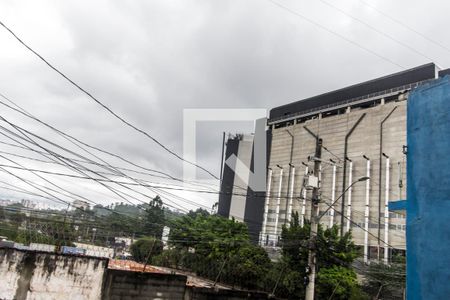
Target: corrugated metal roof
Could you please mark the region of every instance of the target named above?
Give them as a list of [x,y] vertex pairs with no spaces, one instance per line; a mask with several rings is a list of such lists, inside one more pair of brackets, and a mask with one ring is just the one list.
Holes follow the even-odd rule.
[[[214,282],[208,279],[202,278],[185,271],[177,270],[169,268],[150,265],[145,265],[145,273],[151,273],[170,274],[183,275],[187,277],[186,286],[203,287],[208,287],[210,288],[214,286]],[[125,260],[109,259],[108,269],[122,270],[134,272],[144,272],[144,264],[139,263],[131,260]],[[232,289],[228,286],[217,282],[216,287],[223,289]]]
[[171,273],[150,265],[146,265],[145,268],[145,272],[144,269],[144,264],[129,260],[124,260],[110,259],[108,264],[108,268],[110,269],[123,270],[137,272],[159,273],[169,274]]

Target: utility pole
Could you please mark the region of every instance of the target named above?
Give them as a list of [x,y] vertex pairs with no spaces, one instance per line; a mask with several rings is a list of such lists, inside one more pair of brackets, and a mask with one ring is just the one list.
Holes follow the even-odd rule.
[[[314,187],[312,193],[310,225],[310,231],[309,250],[307,271],[308,279],[308,286],[307,284],[305,299],[308,300],[314,300],[315,279],[316,275],[316,240],[317,236],[318,226],[320,187],[320,183],[318,180],[317,186]],[[316,135],[316,145],[314,163],[314,176],[319,178],[319,174],[321,165],[321,160],[322,140]]]

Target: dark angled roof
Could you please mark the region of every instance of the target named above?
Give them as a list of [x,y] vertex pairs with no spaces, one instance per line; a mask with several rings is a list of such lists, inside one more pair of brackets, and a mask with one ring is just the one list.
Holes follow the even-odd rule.
[[447,75],[450,75],[450,68],[446,69],[439,71],[439,77],[443,77]]
[[316,108],[363,96],[418,82],[435,78],[436,76],[436,67],[434,63],[430,63],[418,67],[361,83],[309,98],[273,108],[270,112],[270,118],[271,120],[280,118],[303,111],[307,111]]

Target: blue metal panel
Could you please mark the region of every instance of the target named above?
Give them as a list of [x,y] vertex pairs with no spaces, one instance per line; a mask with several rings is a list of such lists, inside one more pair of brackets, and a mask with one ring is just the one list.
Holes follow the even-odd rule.
[[408,159],[407,166],[408,173],[407,204],[407,296],[408,300],[417,299],[449,299],[450,291],[450,227],[449,223],[450,207],[450,77],[447,76],[415,90],[411,93],[408,101],[407,118]]
[[395,201],[390,201],[388,205],[388,207],[389,211],[393,211],[406,210],[406,200],[399,200]]

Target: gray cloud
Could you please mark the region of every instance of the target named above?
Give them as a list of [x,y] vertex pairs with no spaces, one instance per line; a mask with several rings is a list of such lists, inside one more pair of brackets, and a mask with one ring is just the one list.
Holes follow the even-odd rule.
[[[106,1],[81,3],[77,1],[5,1],[0,4],[1,18],[32,46],[77,82],[126,119],[152,134],[177,153],[182,153],[182,117],[184,108],[270,108],[309,96],[398,71],[398,67],[342,39],[267,1]],[[182,164],[143,136],[127,128],[26,51],[6,31],[0,30],[1,53],[0,91],[47,122],[89,143],[118,153],[140,164],[181,176]],[[320,2],[277,1],[349,39],[405,67],[410,67],[428,62],[424,57],[386,38]],[[427,5],[428,14],[420,3],[383,1],[370,3],[449,48],[447,4],[439,0]],[[335,4],[346,11],[433,58],[445,67],[450,64],[446,51],[393,22],[358,1],[348,1]],[[222,131],[237,131],[236,124],[223,123],[199,125],[197,147],[197,162],[218,174]],[[49,138],[63,142],[49,131],[3,109],[1,113]],[[188,195],[209,204],[212,197]],[[114,159],[109,159],[113,163],[124,164]]]

